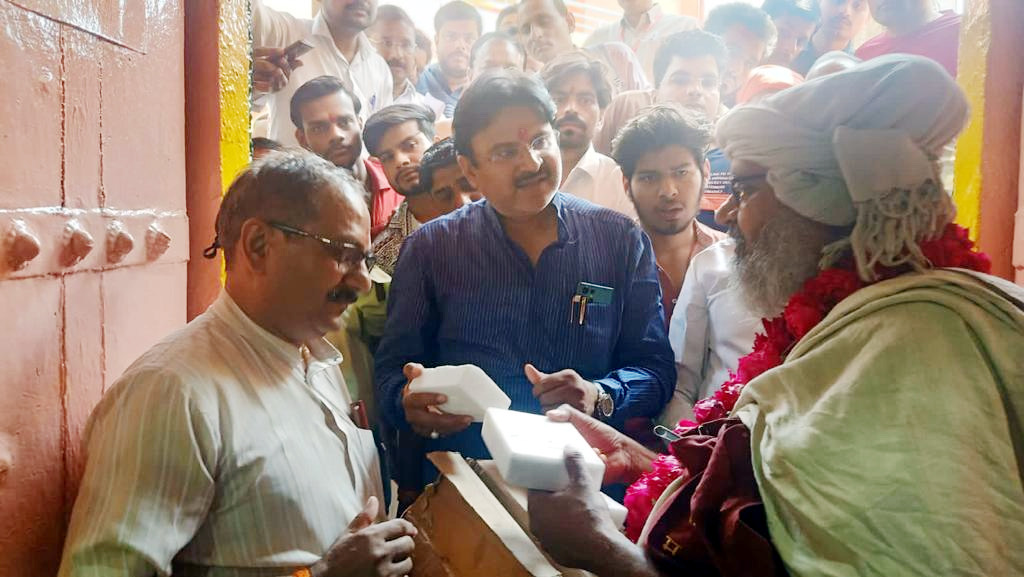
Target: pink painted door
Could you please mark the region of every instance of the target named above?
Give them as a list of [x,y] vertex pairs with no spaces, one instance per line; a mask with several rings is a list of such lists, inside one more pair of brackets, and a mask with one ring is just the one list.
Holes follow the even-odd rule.
[[183,7],[181,0],[0,0],[0,60],[5,66],[0,99],[0,501],[0,575],[55,575],[65,528],[83,461],[81,434],[90,411],[104,392],[135,357],[185,321],[188,230],[185,212]]

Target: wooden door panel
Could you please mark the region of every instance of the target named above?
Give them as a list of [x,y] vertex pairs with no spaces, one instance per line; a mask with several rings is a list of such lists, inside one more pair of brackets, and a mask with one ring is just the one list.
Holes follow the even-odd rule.
[[3,369],[0,373],[0,462],[0,483],[0,575],[53,575],[57,566],[52,560],[60,554],[60,543],[64,522],[64,477],[62,457],[63,435],[61,353],[61,280],[56,278],[40,278],[0,283],[0,314],[4,327],[0,334],[0,351],[4,352]]
[[108,42],[144,51],[148,22],[152,15],[162,4],[151,0],[39,0],[17,0],[17,4],[55,21],[64,23],[102,38]]
[[104,185],[106,206],[118,209],[147,209],[157,206],[166,210],[185,210],[183,40],[182,17],[179,9],[176,13],[167,12],[168,22],[151,22],[154,29],[151,50],[144,55],[108,44],[103,46],[104,68],[102,88],[103,115],[103,157],[116,162],[104,162]]
[[142,268],[128,267],[104,273],[103,284],[104,334],[107,387],[113,383],[135,359],[163,337],[185,324],[186,308],[185,262],[164,265],[153,265]]
[[59,48],[59,25],[4,1],[0,5],[0,59],[4,64],[3,95],[0,99],[0,145],[3,151],[3,167],[0,171],[0,209],[33,206],[61,205],[61,58]]
[[84,449],[81,440],[89,416],[105,390],[103,335],[103,323],[104,309],[101,292],[102,274],[77,274],[64,277],[65,295],[72,297],[64,305],[64,356],[66,369],[64,414],[65,442],[65,502],[69,508],[65,514],[69,515],[84,466]]
[[[0,139],[5,156],[0,181],[0,353],[0,576],[17,575],[49,576],[57,573],[66,525],[85,458],[81,443],[88,417],[106,389],[137,356],[186,321],[186,266],[189,248],[185,195],[184,90],[184,21],[181,0],[17,0],[0,0],[0,56],[8,82],[0,102]],[[13,237],[28,248],[28,261],[11,264]],[[82,249],[80,260],[69,259],[69,245]]]
[[100,90],[102,71],[102,41],[91,35],[72,28],[64,28],[62,34],[65,67],[64,98],[65,129],[64,142],[66,152],[64,158],[65,206],[69,208],[95,208],[99,206],[101,191],[101,156],[100,145],[101,109]]

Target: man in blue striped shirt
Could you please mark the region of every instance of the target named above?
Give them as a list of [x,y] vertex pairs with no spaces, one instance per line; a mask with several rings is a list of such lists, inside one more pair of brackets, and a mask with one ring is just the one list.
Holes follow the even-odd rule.
[[[557,134],[552,125],[556,108],[540,81],[518,72],[501,71],[478,78],[463,94],[452,122],[460,167],[486,198],[427,224],[406,239],[393,279],[385,333],[376,357],[376,393],[382,418],[393,426],[428,437],[427,450],[452,450],[476,458],[487,457],[478,426],[468,416],[439,414],[431,409],[445,400],[434,394],[406,392],[405,385],[426,366],[473,364],[482,368],[512,399],[512,409],[536,413],[566,403],[620,428],[627,418],[656,416],[670,399],[675,381],[675,367],[664,324],[660,289],[650,240],[635,223],[618,213],[556,191],[562,174]],[[579,309],[580,282],[601,285],[601,297]]]

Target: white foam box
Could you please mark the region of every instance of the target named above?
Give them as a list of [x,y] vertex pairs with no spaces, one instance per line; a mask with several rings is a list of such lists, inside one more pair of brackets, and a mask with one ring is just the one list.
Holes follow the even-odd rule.
[[475,422],[483,421],[487,408],[509,409],[512,401],[491,378],[480,368],[474,365],[466,365],[452,366],[448,365],[434,368],[425,368],[421,376],[412,380],[409,385],[409,392],[443,394],[447,396],[448,401],[437,408],[448,414],[472,416]]
[[585,467],[597,485],[601,484],[605,466],[598,456],[572,424],[551,421],[546,416],[493,408],[487,410],[482,429],[482,437],[503,479],[509,484],[529,489],[556,491],[566,488],[570,482],[564,461],[565,447],[571,447],[583,455]]

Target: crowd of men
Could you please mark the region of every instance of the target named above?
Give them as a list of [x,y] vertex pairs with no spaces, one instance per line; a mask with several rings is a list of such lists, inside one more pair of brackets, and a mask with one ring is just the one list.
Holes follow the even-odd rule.
[[[254,162],[239,175],[223,200],[209,256],[224,253],[226,288],[210,309],[140,358],[105,396],[89,423],[87,467],[70,527],[60,576],[152,575],[255,576],[406,575],[417,529],[402,519],[387,520],[387,502],[405,508],[437,474],[424,456],[438,450],[487,459],[479,422],[439,410],[446,397],[407,388],[427,367],[472,364],[482,368],[511,398],[511,408],[572,421],[607,460],[606,491],[617,495],[655,462],[653,425],[675,428],[735,373],[767,324],[826,262],[849,262],[868,284],[880,262],[909,274],[857,291],[859,305],[818,333],[755,383],[736,408],[753,454],[741,459],[765,511],[763,571],[729,564],[748,542],[730,535],[668,542],[684,556],[667,561],[617,532],[576,454],[565,457],[573,482],[563,493],[530,493],[533,531],[556,560],[603,575],[782,574],[1008,574],[1023,569],[1024,495],[1020,481],[1024,368],[1012,356],[1024,343],[1024,305],[1017,290],[986,275],[933,270],[919,244],[942,235],[954,214],[937,162],[963,125],[967,106],[954,81],[960,16],[933,10],[930,0],[766,0],[761,8],[742,2],[720,5],[700,23],[647,0],[620,0],[623,15],[574,45],[575,17],[562,0],[524,0],[500,12],[495,31],[486,31],[477,7],[455,0],[437,10],[432,43],[401,8],[368,0],[326,0],[314,20],[297,19],[253,1],[254,89],[269,108],[268,137],[254,140]],[[886,30],[858,47],[856,42],[871,17]],[[798,421],[821,438],[783,436]],[[313,48],[297,59],[284,49],[300,39]],[[932,403],[913,398],[944,379]],[[942,446],[943,463],[921,450]],[[343,362],[359,382],[345,383]]]

